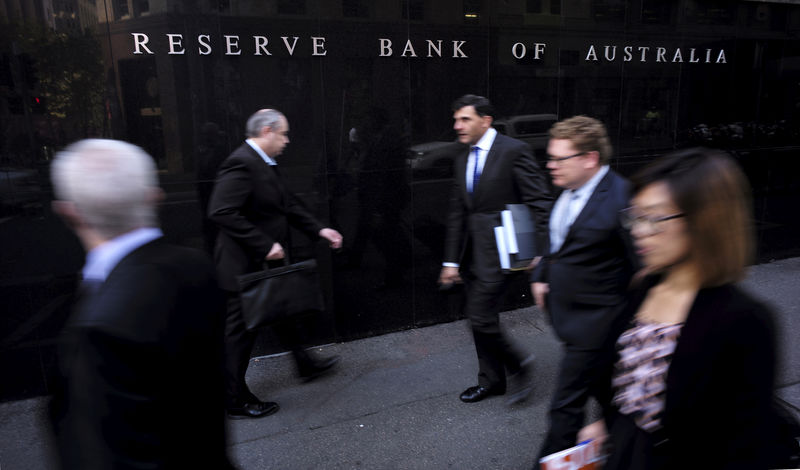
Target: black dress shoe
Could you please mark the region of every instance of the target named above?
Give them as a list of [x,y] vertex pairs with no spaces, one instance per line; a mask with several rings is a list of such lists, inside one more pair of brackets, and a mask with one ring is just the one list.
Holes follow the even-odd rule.
[[480,386],[474,386],[465,390],[460,396],[461,401],[468,403],[478,402],[490,396],[495,395],[502,395],[506,392],[504,390],[487,388]]
[[314,360],[309,366],[307,366],[300,370],[299,374],[301,379],[305,382],[309,382],[321,376],[330,370],[339,362],[340,358],[339,356],[332,356],[327,358]]
[[279,407],[277,403],[257,401],[255,402],[246,403],[240,406],[228,407],[227,412],[228,417],[233,419],[258,418],[268,416],[278,411]]

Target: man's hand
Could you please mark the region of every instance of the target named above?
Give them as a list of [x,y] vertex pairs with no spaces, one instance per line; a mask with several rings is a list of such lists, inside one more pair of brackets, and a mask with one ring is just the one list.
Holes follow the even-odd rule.
[[444,287],[448,287],[456,283],[461,283],[462,281],[459,272],[459,268],[450,266],[446,266],[442,268],[438,281],[438,284]]
[[600,420],[586,426],[579,431],[577,435],[577,440],[576,444],[586,441],[592,440],[596,440],[601,448],[608,437],[608,435],[604,420]]
[[538,308],[545,312],[546,312],[545,299],[549,291],[549,283],[535,282],[531,284],[531,290],[534,297],[534,300]]
[[338,249],[342,247],[343,237],[339,232],[333,229],[329,228],[323,228],[319,233],[319,237],[326,239],[329,243],[330,248],[334,249]]
[[268,261],[277,260],[283,259],[286,256],[282,247],[279,243],[275,242],[267,255],[265,259]]
[[542,256],[537,256],[532,259],[530,263],[525,269],[528,271],[532,270],[536,268],[540,262],[542,258]]

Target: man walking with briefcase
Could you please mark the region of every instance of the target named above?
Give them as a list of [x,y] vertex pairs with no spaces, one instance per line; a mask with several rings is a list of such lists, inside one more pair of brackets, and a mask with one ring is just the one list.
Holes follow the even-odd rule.
[[[232,418],[257,418],[272,414],[278,410],[277,403],[260,401],[249,389],[245,381],[245,375],[254,343],[256,333],[248,330],[242,317],[242,306],[238,291],[237,276],[262,270],[265,263],[285,260],[291,226],[311,237],[320,237],[328,241],[332,249],[341,248],[343,236],[335,230],[323,226],[285,185],[275,160],[288,143],[289,124],[283,114],[274,109],[262,109],[249,118],[246,126],[247,140],[222,163],[209,204],[209,219],[218,225],[220,232],[214,249],[220,286],[228,293],[227,314],[225,322],[225,373],[228,416]],[[302,331],[295,322],[288,321],[274,327],[284,347],[292,351],[301,377],[307,380],[315,378],[335,365],[339,357],[320,359],[312,357],[302,346]]]

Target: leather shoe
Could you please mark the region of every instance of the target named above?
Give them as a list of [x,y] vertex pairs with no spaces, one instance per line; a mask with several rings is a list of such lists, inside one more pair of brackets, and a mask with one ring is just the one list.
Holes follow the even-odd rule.
[[230,419],[261,418],[273,414],[279,410],[279,404],[272,402],[267,402],[257,401],[255,402],[246,403],[241,406],[231,407],[227,407],[227,414]]
[[502,395],[506,392],[503,390],[493,389],[480,386],[474,386],[465,390],[460,396],[461,401],[468,403],[478,402],[490,396],[495,395]]
[[339,356],[332,356],[330,357],[316,360],[309,366],[300,371],[299,375],[303,382],[309,382],[321,376],[331,369],[339,362],[340,358]]

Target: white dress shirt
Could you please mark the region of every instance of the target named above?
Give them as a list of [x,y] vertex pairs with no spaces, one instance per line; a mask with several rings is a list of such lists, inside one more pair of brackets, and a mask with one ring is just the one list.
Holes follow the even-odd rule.
[[597,173],[579,188],[574,190],[567,190],[563,191],[555,203],[549,223],[550,241],[550,252],[553,253],[560,249],[571,226],[583,209],[599,183],[609,170],[609,165],[603,165]]
[[[474,147],[478,147],[478,156],[477,161],[479,173],[482,174],[489,151],[498,133],[494,128],[490,127],[479,140],[475,145],[470,146],[469,154],[466,167],[465,175],[467,191],[471,193],[474,188],[472,188],[476,162]],[[449,262],[444,262],[443,267],[459,267],[459,263]]]
[[272,166],[276,166],[277,162],[266,154],[252,139],[246,139],[246,143],[251,146],[268,165]]
[[136,249],[164,235],[159,228],[151,227],[147,227],[134,230],[119,236],[100,245],[87,253],[86,262],[82,270],[83,278],[84,281],[95,281],[104,282],[110,273],[114,268],[123,258]]

